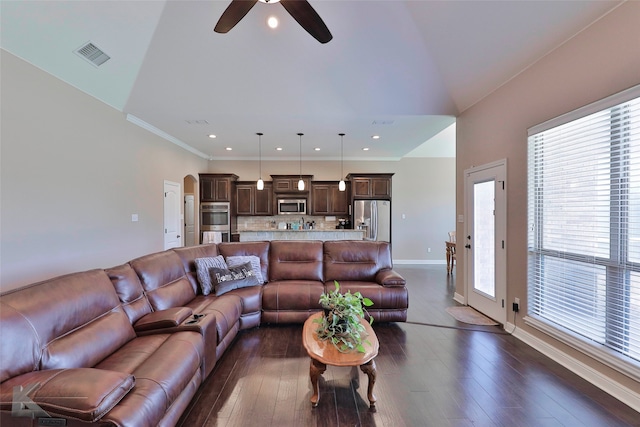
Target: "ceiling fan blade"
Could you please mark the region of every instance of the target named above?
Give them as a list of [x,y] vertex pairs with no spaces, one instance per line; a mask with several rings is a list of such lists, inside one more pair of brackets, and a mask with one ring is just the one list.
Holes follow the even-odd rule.
[[321,43],[327,43],[332,39],[332,35],[320,16],[306,0],[281,0],[280,2],[287,11],[304,29]]
[[233,0],[223,13],[215,26],[214,31],[220,33],[226,33],[232,29],[251,9],[256,4],[258,0]]

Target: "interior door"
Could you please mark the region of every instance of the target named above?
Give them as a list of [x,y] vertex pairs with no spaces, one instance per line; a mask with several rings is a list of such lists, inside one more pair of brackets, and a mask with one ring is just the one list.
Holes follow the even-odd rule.
[[465,172],[465,212],[466,222],[464,239],[457,238],[458,252],[464,249],[465,263],[466,287],[465,295],[467,304],[504,325],[507,317],[506,284],[506,159],[494,163],[470,169]]
[[185,199],[184,206],[185,228],[184,232],[185,238],[185,246],[195,246],[195,197],[193,194],[186,194],[184,198]]
[[181,226],[180,213],[181,187],[179,183],[164,181],[164,250],[181,246]]

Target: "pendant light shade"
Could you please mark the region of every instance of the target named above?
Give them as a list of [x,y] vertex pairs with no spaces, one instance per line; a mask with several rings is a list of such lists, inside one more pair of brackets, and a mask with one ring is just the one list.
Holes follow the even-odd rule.
[[299,138],[300,142],[300,178],[298,182],[298,190],[302,192],[305,188],[305,184],[302,178],[302,152],[301,154],[302,146],[301,144],[303,133],[298,133]]
[[256,186],[257,190],[263,190],[264,188],[264,182],[261,177],[261,137],[264,133],[256,133],[259,137],[259,178]]
[[346,190],[346,184],[343,177],[343,138],[345,134],[343,133],[338,134],[341,138],[341,168],[340,179],[338,189],[342,192]]

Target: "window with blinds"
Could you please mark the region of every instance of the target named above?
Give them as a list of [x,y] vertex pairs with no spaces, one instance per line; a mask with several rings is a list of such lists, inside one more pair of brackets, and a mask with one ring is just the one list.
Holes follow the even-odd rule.
[[589,352],[611,366],[638,374],[640,365],[640,87],[636,87],[530,129],[528,141],[528,316],[533,323],[557,330],[556,338],[569,337],[569,344],[580,342],[576,347]]

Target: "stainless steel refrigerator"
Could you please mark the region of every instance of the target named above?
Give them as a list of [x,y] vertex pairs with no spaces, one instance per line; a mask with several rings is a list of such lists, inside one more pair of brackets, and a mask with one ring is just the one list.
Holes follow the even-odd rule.
[[391,202],[387,200],[356,200],[354,203],[354,215],[353,228],[365,230],[364,239],[368,240],[383,241],[390,242],[391,234]]

